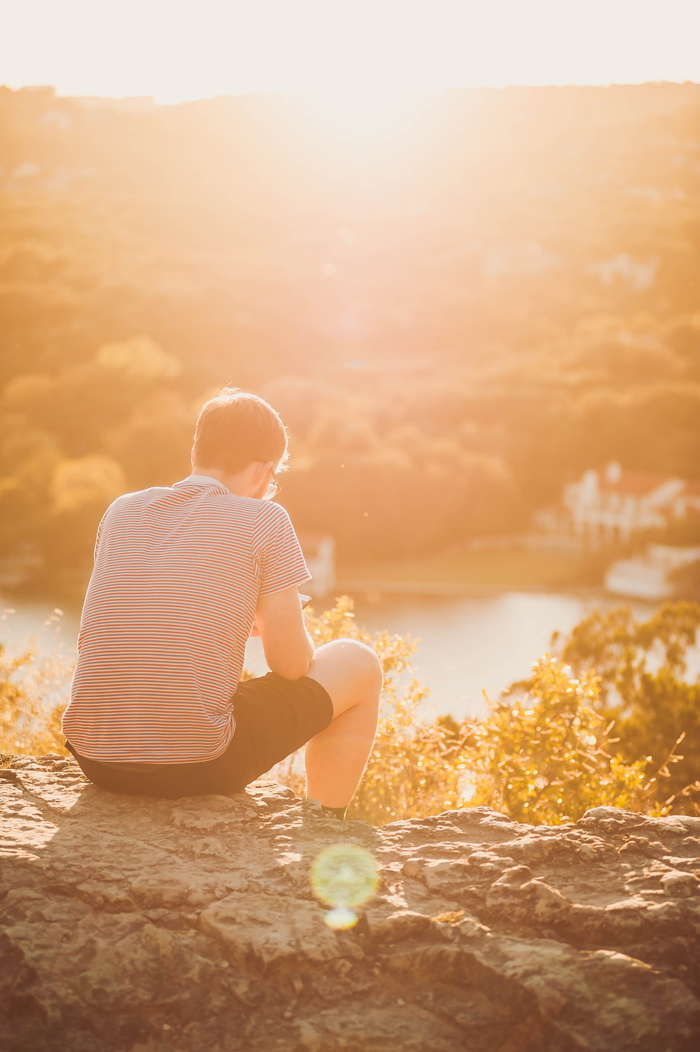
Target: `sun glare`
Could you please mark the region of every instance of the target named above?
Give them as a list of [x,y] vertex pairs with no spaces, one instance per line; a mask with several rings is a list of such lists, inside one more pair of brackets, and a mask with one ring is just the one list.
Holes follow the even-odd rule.
[[295,100],[300,109],[318,126],[331,135],[345,142],[364,145],[380,142],[390,138],[409,126],[430,97],[430,92],[382,91],[356,87],[351,89],[299,93],[295,95]]

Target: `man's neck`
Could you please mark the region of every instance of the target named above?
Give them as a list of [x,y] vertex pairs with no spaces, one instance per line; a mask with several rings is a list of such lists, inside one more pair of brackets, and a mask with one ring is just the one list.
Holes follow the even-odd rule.
[[194,476],[198,477],[207,478],[219,482],[229,490],[229,487],[226,480],[227,476],[223,472],[213,469],[204,469],[193,466],[190,477]]
[[230,474],[220,469],[193,466],[192,474],[204,476],[214,479],[226,487],[231,494],[246,497],[252,497],[259,496],[253,474],[253,465],[236,474]]

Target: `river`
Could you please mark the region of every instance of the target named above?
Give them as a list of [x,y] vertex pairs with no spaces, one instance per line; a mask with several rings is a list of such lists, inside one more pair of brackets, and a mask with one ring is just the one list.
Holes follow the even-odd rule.
[[[583,618],[596,609],[611,609],[621,603],[606,595],[521,592],[514,591],[487,597],[469,598],[421,597],[384,597],[372,603],[358,596],[355,609],[358,622],[372,631],[386,628],[393,633],[406,634],[421,641],[413,664],[417,677],[431,688],[430,707],[433,713],[449,713],[458,718],[482,714],[485,704],[483,692],[493,698],[512,683],[527,676],[534,661],[548,650],[553,632],[566,634]],[[648,618],[654,608],[648,604],[633,603],[632,608],[637,617]]]
[[[605,595],[515,592],[480,598],[385,596],[370,599],[360,594],[354,598],[357,623],[371,631],[383,630],[421,640],[413,664],[415,675],[432,690],[426,709],[432,714],[450,713],[457,718],[484,712],[483,690],[492,698],[514,681],[526,677],[533,662],[548,649],[552,632],[567,633],[581,619],[595,609],[609,609],[621,602]],[[40,654],[56,654],[67,662],[74,658],[79,620],[78,611],[55,612],[50,602],[12,603],[0,601],[0,640],[14,650],[33,636]],[[264,671],[258,640],[248,647],[247,664],[256,674]],[[645,603],[631,603],[637,617],[648,618],[655,607]],[[700,650],[696,646],[688,669],[693,676],[700,674]]]

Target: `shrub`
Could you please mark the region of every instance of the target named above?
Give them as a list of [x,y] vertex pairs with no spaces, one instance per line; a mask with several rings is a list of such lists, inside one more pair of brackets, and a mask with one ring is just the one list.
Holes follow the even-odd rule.
[[50,751],[70,755],[63,745],[65,738],[61,731],[61,719],[66,703],[67,684],[72,672],[71,664],[59,656],[41,658],[31,642],[20,652],[12,656],[0,643],[0,753],[39,755]]
[[[660,770],[660,776],[654,783],[652,795],[656,805],[689,814],[699,814],[700,792],[692,788],[700,778],[700,684],[686,682],[688,649],[695,644],[700,623],[700,604],[693,602],[670,602],[663,604],[647,621],[635,619],[628,607],[617,608],[606,613],[596,612],[578,624],[563,643],[561,650],[562,659],[572,665],[577,675],[594,669],[600,681],[599,710],[604,719],[615,719],[621,756],[628,762],[647,756],[647,778]],[[677,743],[682,750],[682,755],[673,754]],[[669,754],[674,761],[668,765]]]
[[569,667],[546,655],[536,663],[526,693],[513,700],[489,701],[486,718],[473,722],[471,734],[465,745],[464,756],[473,786],[469,806],[488,805],[516,820],[534,823],[554,823],[577,820],[589,807],[604,805],[638,809],[643,805],[646,760],[625,764],[611,750],[617,739],[611,737],[612,726],[598,711],[600,696],[598,678],[590,673],[575,679]]

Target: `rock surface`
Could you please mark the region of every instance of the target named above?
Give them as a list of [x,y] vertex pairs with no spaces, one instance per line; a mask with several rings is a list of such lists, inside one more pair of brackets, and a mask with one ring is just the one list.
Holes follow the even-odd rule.
[[[653,819],[610,808],[595,808],[574,825],[539,827],[520,825],[482,807],[374,828],[358,823],[341,824],[272,782],[257,782],[241,795],[160,800],[105,793],[86,782],[72,759],[18,757],[0,776],[0,1047],[5,1052],[263,1052],[295,1050],[528,1052],[694,1050],[700,1048],[700,818]],[[324,848],[337,843],[355,845],[375,858],[381,883],[350,930],[333,931],[309,881],[310,866]]]

